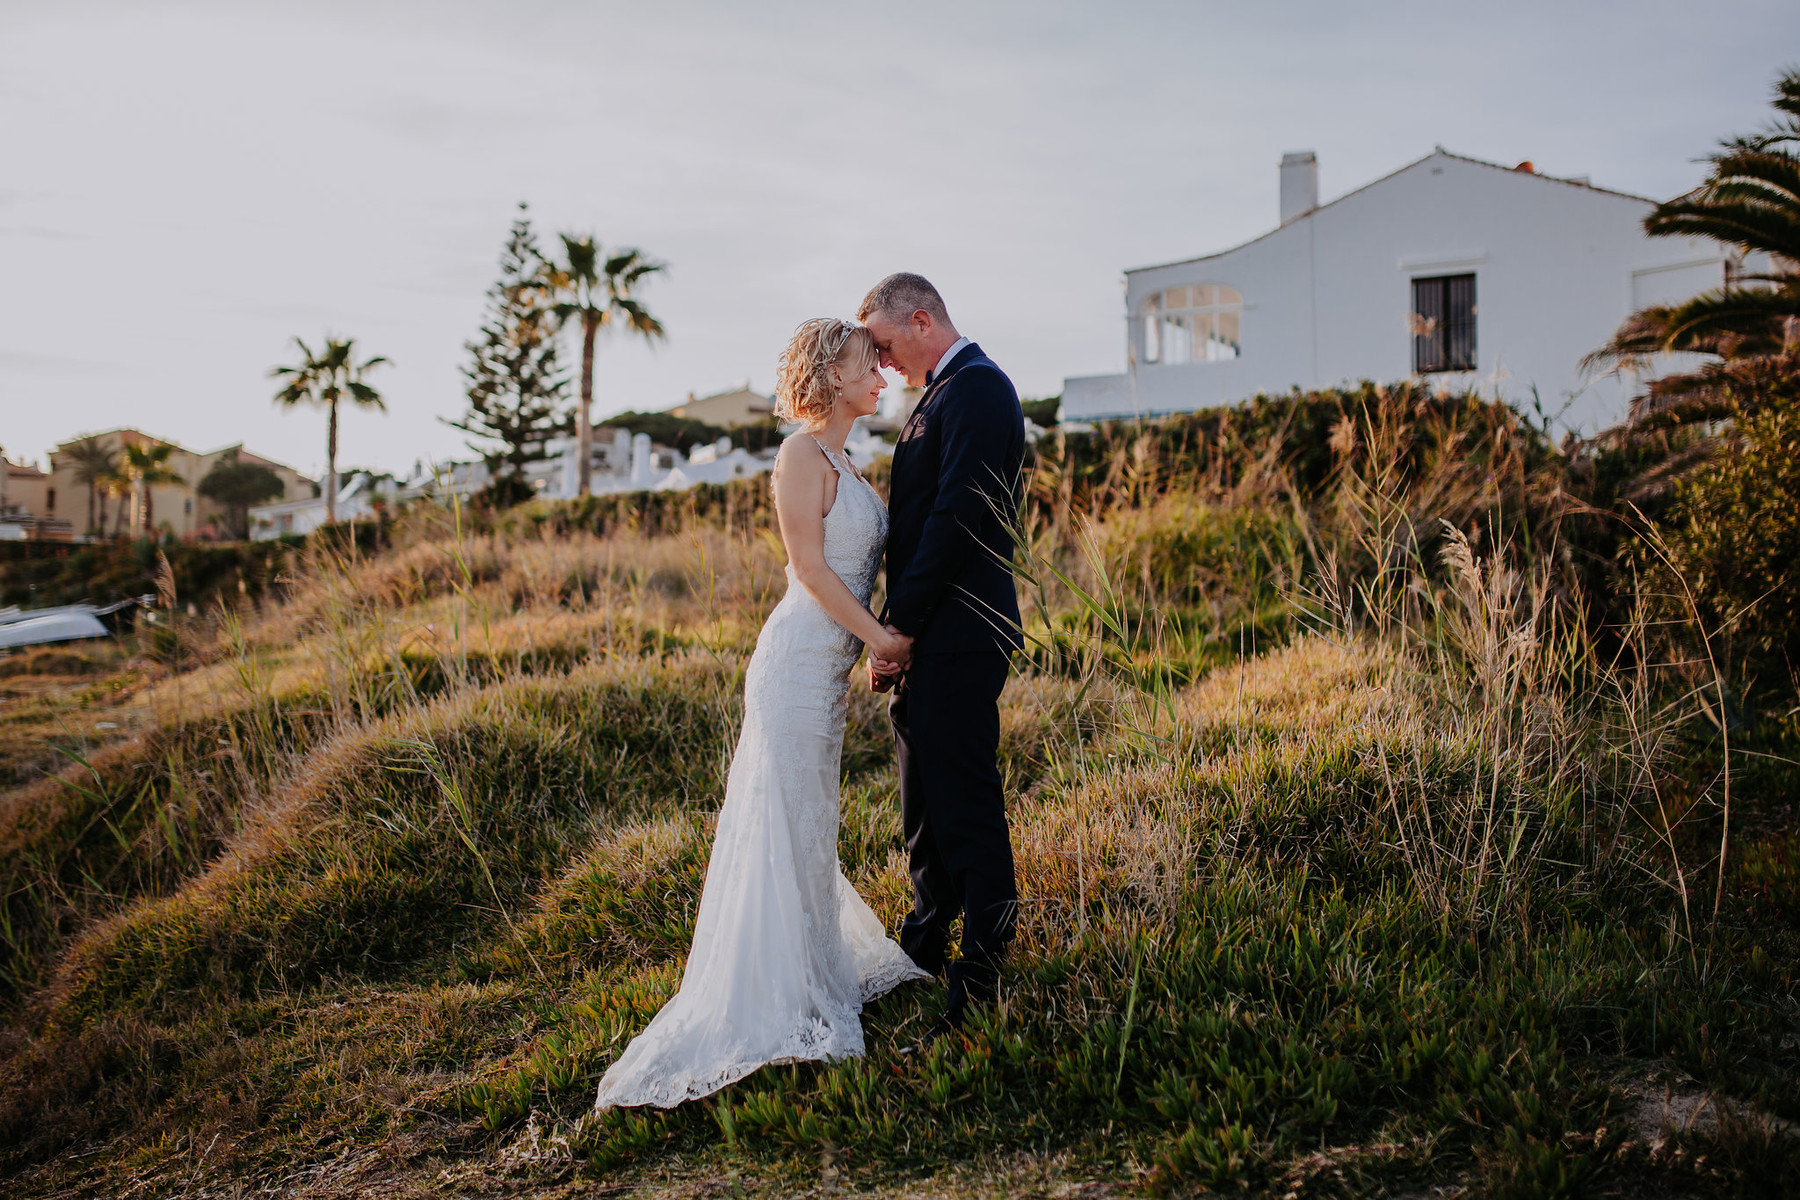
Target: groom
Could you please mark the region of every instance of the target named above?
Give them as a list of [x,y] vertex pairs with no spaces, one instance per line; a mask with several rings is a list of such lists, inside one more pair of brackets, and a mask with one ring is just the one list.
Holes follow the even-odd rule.
[[[936,289],[920,275],[899,272],[881,281],[866,296],[857,315],[873,336],[883,366],[926,390],[899,435],[891,467],[884,623],[914,640],[908,666],[872,660],[871,687],[897,687],[889,712],[896,739],[902,814],[915,900],[898,942],[922,970],[947,974],[949,990],[945,1019],[932,1033],[959,1027],[968,1006],[993,1000],[1001,960],[1014,932],[1018,894],[997,758],[1000,729],[998,706],[1012,652],[1023,646],[1012,569],[1013,535],[1025,441],[1021,407],[1011,381],[977,345],[958,334]],[[960,958],[946,967],[949,927],[960,912],[964,920]]]

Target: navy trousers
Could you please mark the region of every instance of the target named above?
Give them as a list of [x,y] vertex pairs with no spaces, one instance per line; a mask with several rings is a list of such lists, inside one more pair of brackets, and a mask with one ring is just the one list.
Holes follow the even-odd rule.
[[[948,975],[948,1013],[956,1020],[969,1002],[986,1003],[995,995],[999,967],[1015,930],[1018,894],[997,758],[1000,730],[998,703],[1009,669],[1009,655],[996,651],[916,656],[889,708],[896,739],[903,829],[909,851],[915,903],[900,932],[899,945],[924,971]],[[960,913],[964,922],[959,961],[946,965],[950,925]]]

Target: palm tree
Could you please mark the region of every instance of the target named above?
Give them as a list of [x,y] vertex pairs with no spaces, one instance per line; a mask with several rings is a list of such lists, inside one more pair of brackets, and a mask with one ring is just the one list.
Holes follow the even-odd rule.
[[64,452],[73,469],[76,480],[87,488],[88,502],[88,532],[104,531],[105,515],[100,503],[103,487],[120,471],[120,457],[118,451],[110,447],[98,436],[85,436],[71,443]]
[[128,514],[127,498],[131,490],[131,483],[122,460],[114,471],[100,480],[98,484],[102,497],[109,497],[116,501],[113,519],[113,537],[121,536]]
[[1800,368],[1800,154],[1800,70],[1790,70],[1777,83],[1773,104],[1780,116],[1764,133],[1728,140],[1712,158],[1710,176],[1694,191],[1657,206],[1645,220],[1645,230],[1653,236],[1707,237],[1737,249],[1741,254],[1767,256],[1768,271],[1730,275],[1725,285],[1677,305],[1651,307],[1629,316],[1609,342],[1585,360],[1588,368],[1639,369],[1658,353],[1692,352],[1710,359],[1695,370],[1654,379],[1635,400],[1624,433],[1629,438],[1717,421],[1754,402],[1772,380]]
[[166,442],[152,446],[127,445],[124,449],[123,474],[130,484],[132,500],[132,531],[135,537],[148,534],[153,516],[150,487],[159,484],[185,484],[185,478],[166,465],[176,447]]
[[302,339],[294,338],[303,356],[298,366],[280,366],[271,370],[270,377],[286,379],[287,383],[274,397],[276,403],[288,407],[306,403],[325,407],[329,414],[328,430],[326,495],[328,523],[336,523],[338,416],[339,403],[346,399],[357,406],[386,412],[383,397],[363,379],[367,371],[391,361],[380,355],[358,362],[354,358],[354,339],[335,339],[328,336],[321,353],[315,355]]
[[560,321],[580,317],[583,347],[577,427],[578,494],[590,492],[592,436],[591,408],[594,348],[599,330],[618,326],[652,341],[666,336],[663,326],[635,297],[634,292],[651,276],[665,270],[667,265],[647,258],[636,248],[621,248],[603,259],[599,244],[590,236],[561,235],[565,261],[548,265],[547,279],[554,293],[562,298],[554,310]]

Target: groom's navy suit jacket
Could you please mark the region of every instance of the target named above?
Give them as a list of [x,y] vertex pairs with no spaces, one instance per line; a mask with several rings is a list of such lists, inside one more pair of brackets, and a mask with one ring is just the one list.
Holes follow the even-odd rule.
[[1011,380],[972,342],[933,379],[901,432],[891,466],[886,574],[888,597],[885,620],[915,639],[914,654],[1012,651],[1022,647],[1012,562],[1025,442],[1022,411]]

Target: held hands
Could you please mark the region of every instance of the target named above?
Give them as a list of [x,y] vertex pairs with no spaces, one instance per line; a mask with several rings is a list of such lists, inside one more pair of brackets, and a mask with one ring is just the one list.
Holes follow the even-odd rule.
[[883,664],[887,669],[882,673],[898,673],[911,664],[913,639],[891,625],[884,627],[886,636],[869,644],[871,660]]
[[884,692],[890,690],[900,679],[911,662],[913,640],[891,625],[886,627],[887,638],[870,644],[870,687],[873,692]]

